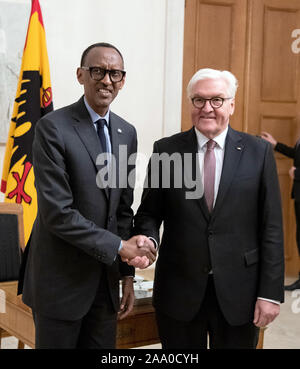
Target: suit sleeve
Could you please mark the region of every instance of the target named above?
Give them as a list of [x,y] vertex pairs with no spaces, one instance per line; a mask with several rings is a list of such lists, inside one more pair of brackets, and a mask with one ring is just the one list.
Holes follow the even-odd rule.
[[295,149],[295,154],[294,165],[296,169],[295,168],[294,175],[294,186],[299,186],[300,178],[300,147],[298,144]]
[[296,182],[300,182],[300,167],[296,167],[295,171],[294,172],[294,181]]
[[[147,171],[147,175],[145,181],[141,202],[134,219],[134,234],[143,234],[149,237],[154,238],[159,245],[159,231],[163,218],[163,190],[160,182],[162,177],[161,174],[161,164],[157,173],[152,173],[151,168],[151,163],[155,154],[159,153],[158,143],[154,143],[153,153],[149,161]],[[158,183],[158,186],[151,186],[151,183]],[[159,176],[157,182],[157,175]]]
[[282,143],[280,143],[278,142],[274,148],[274,150],[290,158],[295,158],[295,148],[293,147],[288,146]]
[[294,164],[296,167],[296,169],[294,173],[294,181],[299,182],[300,180],[300,173],[299,158],[299,147],[290,147],[281,143],[277,143],[277,144],[274,149],[279,152],[288,157],[294,159]]
[[277,171],[274,157],[272,147],[268,144],[266,148],[260,195],[261,215],[260,225],[261,229],[261,251],[260,276],[258,292],[258,296],[264,298],[284,302],[284,259],[283,234],[281,199]]
[[69,184],[70,180],[65,161],[65,149],[62,137],[54,123],[50,119],[44,118],[38,122],[35,133],[35,138],[33,144],[33,156],[35,179],[35,183],[37,192],[39,211],[44,223],[47,224],[49,231],[73,246],[78,248],[99,261],[109,265],[112,264],[117,254],[121,239],[112,233],[99,227],[94,223],[83,216],[77,209],[73,207],[73,200],[72,191]]

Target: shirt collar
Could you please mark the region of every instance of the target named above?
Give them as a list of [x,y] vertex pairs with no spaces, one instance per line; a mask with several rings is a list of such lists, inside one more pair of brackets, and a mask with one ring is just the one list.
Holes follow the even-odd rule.
[[[224,149],[225,143],[226,138],[228,130],[228,125],[224,131],[223,131],[217,136],[213,139],[222,150]],[[196,136],[197,136],[198,147],[199,149],[203,149],[203,148],[209,140],[209,138],[208,138],[204,135],[195,127]]]
[[102,117],[91,108],[87,101],[85,95],[84,98],[84,102],[87,109],[93,122],[94,123],[100,119],[105,119],[107,123],[107,126],[109,126],[109,115],[110,111],[108,108],[108,110],[104,117]]

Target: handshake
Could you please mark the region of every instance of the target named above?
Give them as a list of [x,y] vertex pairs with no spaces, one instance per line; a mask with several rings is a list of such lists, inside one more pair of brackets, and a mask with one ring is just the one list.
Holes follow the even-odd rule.
[[119,254],[123,262],[127,262],[128,264],[141,269],[147,268],[150,265],[155,261],[157,252],[153,241],[147,237],[143,235],[139,235],[133,237],[126,241],[122,240],[122,247]]

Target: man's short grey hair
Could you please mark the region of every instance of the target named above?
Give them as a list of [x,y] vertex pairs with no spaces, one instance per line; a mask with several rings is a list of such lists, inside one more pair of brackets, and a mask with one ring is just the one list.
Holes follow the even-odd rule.
[[221,78],[223,79],[227,82],[228,86],[228,92],[229,96],[227,97],[235,97],[236,92],[238,87],[238,81],[234,75],[230,72],[225,70],[223,71],[208,68],[204,68],[197,71],[193,76],[189,82],[187,88],[187,94],[189,98],[191,97],[191,93],[193,85],[196,83],[201,80],[210,79],[217,79]]

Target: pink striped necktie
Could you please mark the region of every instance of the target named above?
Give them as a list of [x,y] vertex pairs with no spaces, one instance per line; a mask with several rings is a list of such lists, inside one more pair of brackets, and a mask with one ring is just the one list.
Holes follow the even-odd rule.
[[216,162],[214,150],[214,149],[216,145],[216,142],[212,140],[209,140],[206,145],[207,145],[207,148],[204,159],[204,194],[209,211],[210,213],[213,209],[214,197],[215,176]]

